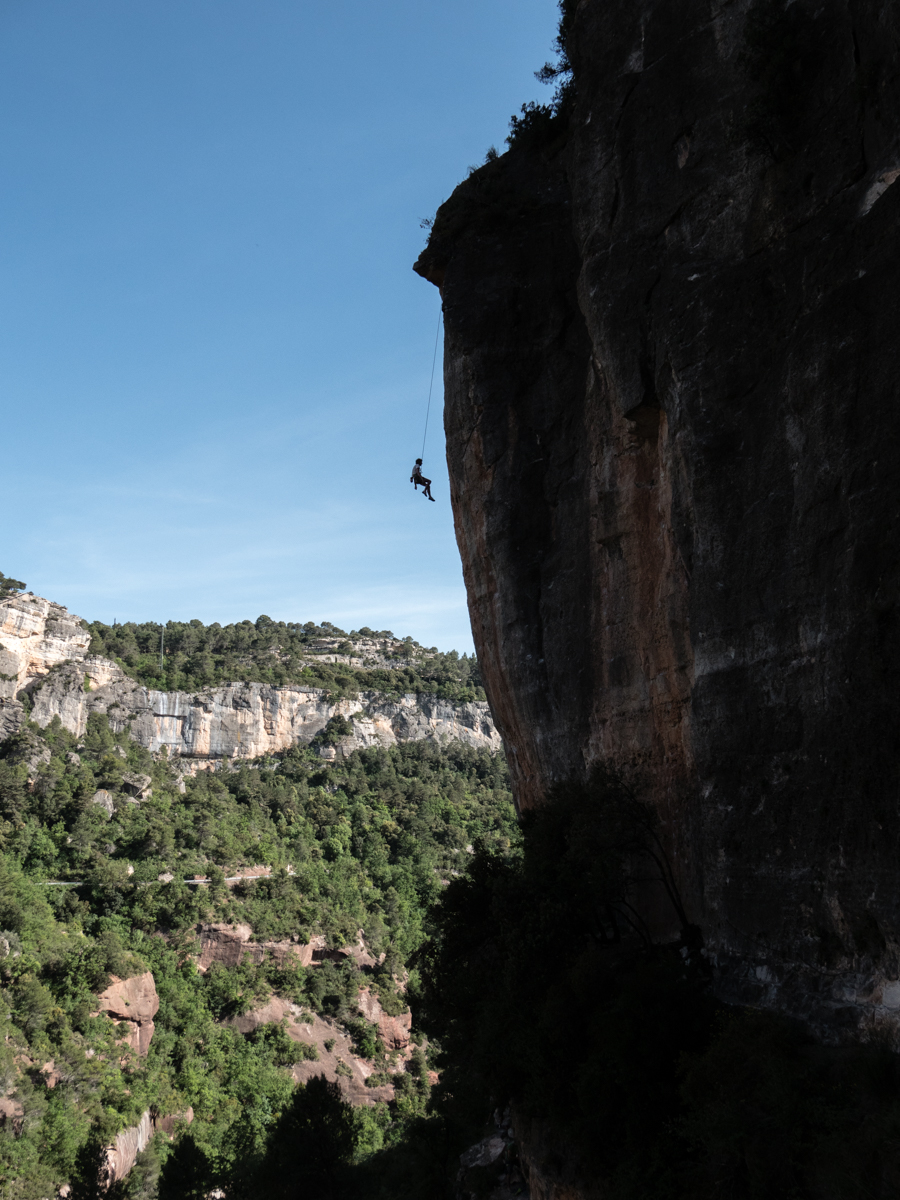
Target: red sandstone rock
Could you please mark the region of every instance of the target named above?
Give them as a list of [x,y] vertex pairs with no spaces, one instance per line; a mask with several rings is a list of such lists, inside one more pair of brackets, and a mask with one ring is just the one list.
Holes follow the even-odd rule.
[[395,1017],[390,1016],[385,1013],[376,995],[367,987],[360,990],[358,1003],[360,1012],[368,1021],[377,1026],[379,1035],[388,1050],[404,1050],[409,1046],[412,1017],[409,1010]]
[[127,1128],[118,1134],[113,1145],[106,1150],[106,1173],[108,1185],[117,1182],[125,1178],[132,1168],[137,1157],[146,1147],[152,1137],[153,1129],[149,1111],[144,1111],[138,1125]]
[[192,1106],[188,1106],[185,1112],[161,1117],[151,1117],[154,1128],[154,1131],[165,1133],[168,1137],[172,1136],[179,1123],[182,1122],[189,1124],[193,1121],[194,1113]]
[[[222,1023],[231,1027],[243,1034],[248,1034],[262,1025],[280,1022],[287,1017],[289,1021],[297,1012],[297,1006],[278,997],[273,996],[264,1004],[247,1013],[228,1019]],[[294,1040],[303,1040],[301,1037]]]
[[348,944],[341,948],[340,954],[345,957],[352,957],[358,968],[371,967],[381,963],[385,957],[384,952],[376,958],[365,944],[363,931],[359,929],[356,944]]
[[292,959],[304,966],[311,965],[316,944],[315,938],[312,943],[278,942],[252,942],[252,927],[245,924],[210,923],[199,925],[200,953],[197,966],[200,972],[204,974],[215,961],[227,966],[237,966],[246,955],[257,964],[268,958],[281,965]]
[[159,1009],[159,1001],[152,973],[148,972],[124,980],[114,976],[108,988],[98,996],[98,1008],[112,1017],[118,1024],[123,1041],[141,1056],[146,1055],[154,1030],[153,1018]]
[[[271,997],[266,1003],[247,1013],[222,1022],[245,1035],[266,1024],[284,1021],[286,1032],[294,1041],[315,1046],[318,1054],[317,1060],[302,1060],[291,1069],[297,1083],[304,1083],[318,1074],[338,1083],[345,1099],[356,1105],[390,1101],[394,1096],[393,1086],[389,1083],[373,1088],[366,1086],[366,1081],[375,1071],[374,1065],[354,1054],[352,1040],[339,1024],[316,1014],[304,1013],[298,1006],[278,997]],[[350,1075],[337,1073],[340,1062],[350,1069]]]
[[197,927],[200,943],[198,969],[204,974],[215,961],[227,966],[237,966],[246,954],[257,964],[268,958],[281,965],[291,959],[306,967],[325,961],[340,962],[351,956],[359,967],[376,965],[384,956],[376,959],[366,946],[361,933],[356,943],[337,949],[328,948],[324,935],[314,935],[308,943],[289,941],[256,942],[251,940],[253,935],[252,927],[245,924],[205,923]]

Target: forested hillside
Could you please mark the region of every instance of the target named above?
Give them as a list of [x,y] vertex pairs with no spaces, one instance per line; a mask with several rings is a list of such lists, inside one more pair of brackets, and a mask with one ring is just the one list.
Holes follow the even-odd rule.
[[112,658],[130,675],[151,688],[166,691],[188,691],[231,682],[263,682],[276,685],[305,684],[341,693],[374,690],[393,696],[411,692],[426,692],[451,701],[464,702],[485,699],[477,661],[468,655],[423,648],[410,637],[400,641],[389,631],[377,632],[365,627],[348,633],[327,622],[321,625],[277,622],[261,615],[255,623],[247,620],[231,625],[203,625],[200,621],[157,623],[89,624],[92,635],[90,653]]
[[[0,925],[3,1121],[0,1131],[0,1196],[38,1200],[71,1181],[78,1195],[90,1195],[108,1147],[147,1112],[177,1138],[160,1131],[113,1194],[201,1196],[217,1186],[237,1196],[277,1155],[275,1132],[295,1096],[311,1107],[314,1122],[333,1110],[344,1131],[343,1162],[366,1161],[423,1113],[430,1085],[422,1036],[416,1033],[417,951],[427,933],[429,907],[479,844],[504,852],[517,836],[503,759],[458,746],[416,744],[358,753],[327,767],[311,747],[296,747],[276,758],[185,779],[95,714],[80,742],[58,726],[27,727],[0,748]],[[138,978],[150,970],[160,1004],[145,1053],[127,1047],[97,998],[116,979]],[[198,970],[199,933],[213,925],[251,928],[243,960]],[[349,1107],[334,1088],[361,1065],[379,1102]],[[413,1042],[402,1051],[387,1045],[378,1028],[406,1011],[413,1001]],[[291,1007],[291,1037],[284,1022],[265,1021],[241,1033],[237,1019],[276,999]],[[324,1055],[332,1064],[343,1046],[330,1083],[294,1087],[302,1065]],[[312,963],[266,947],[318,945]],[[233,882],[247,867],[271,867],[269,876]],[[316,1045],[315,1029],[333,1034]]]

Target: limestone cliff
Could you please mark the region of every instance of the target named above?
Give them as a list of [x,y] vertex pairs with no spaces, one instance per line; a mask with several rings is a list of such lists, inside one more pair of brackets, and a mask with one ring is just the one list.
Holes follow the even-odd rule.
[[788,1008],[830,1031],[899,1016],[900,912],[897,712],[900,688],[897,319],[900,176],[900,84],[895,70],[900,12],[873,0],[580,0],[568,39],[577,99],[565,136],[539,147],[520,146],[476,172],[442,208],[417,270],[442,288],[445,317],[445,419],[453,505],[477,650],[491,707],[506,744],[520,807],[538,804],[549,785],[610,762],[657,806],[690,916],[701,926],[723,994]]
[[65,662],[77,662],[84,659],[92,638],[81,619],[70,615],[64,607],[29,593],[8,596],[0,604],[0,738],[7,736],[20,724],[21,706],[14,700],[20,691],[27,691],[53,667]]
[[423,740],[457,740],[496,752],[502,744],[486,703],[478,701],[457,704],[431,696],[408,694],[395,700],[377,692],[361,692],[357,697],[332,700],[323,689],[240,682],[192,693],[152,691],[140,685],[109,659],[86,655],[91,638],[82,621],[60,606],[27,594],[0,601],[0,666],[6,668],[0,683],[0,741],[20,727],[26,712],[18,696],[25,691],[31,700],[31,719],[44,728],[55,716],[76,736],[83,735],[91,712],[106,713],[115,732],[126,728],[134,739],[154,752],[163,749],[192,767],[223,759],[254,758],[312,740],[336,714],[346,718],[352,731],[334,747],[322,747],[323,758],[349,754],[353,749]]

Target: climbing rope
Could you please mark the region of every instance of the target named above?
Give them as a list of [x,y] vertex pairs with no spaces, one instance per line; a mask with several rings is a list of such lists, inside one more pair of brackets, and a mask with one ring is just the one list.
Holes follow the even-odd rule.
[[423,434],[422,459],[424,460],[425,443],[427,435],[427,431],[430,409],[436,360],[436,356],[442,315],[442,309],[439,309],[438,320],[436,332],[431,378],[428,397],[428,403],[426,413],[425,429]]

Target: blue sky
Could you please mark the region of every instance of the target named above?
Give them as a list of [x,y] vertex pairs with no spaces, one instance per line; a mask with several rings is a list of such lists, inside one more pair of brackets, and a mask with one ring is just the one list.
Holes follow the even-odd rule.
[[317,3],[289,0],[2,0],[0,12],[0,369],[5,507],[0,569],[89,619],[231,621],[258,617],[386,628],[442,649],[472,647],[449,503],[441,417],[440,348],[425,463],[438,503],[423,501],[406,480],[420,450],[439,305],[438,292],[410,271],[426,236],[419,227],[493,143],[502,150],[510,115],[526,100],[548,98],[532,74],[550,56],[557,14],[553,0],[468,0]]

